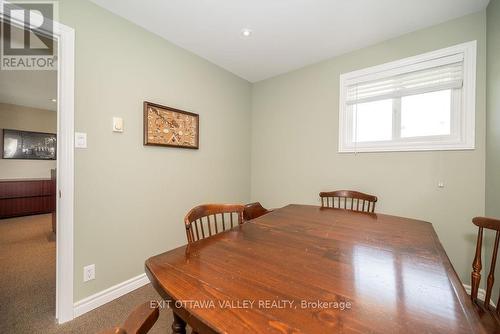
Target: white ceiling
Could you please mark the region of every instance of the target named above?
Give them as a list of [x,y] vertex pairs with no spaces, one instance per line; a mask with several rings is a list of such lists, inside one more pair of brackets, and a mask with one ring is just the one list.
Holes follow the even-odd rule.
[[[0,70],[0,103],[12,104],[41,109],[57,111],[57,103],[51,101],[57,97],[57,71],[33,70]],[[20,38],[22,30],[18,29],[13,29],[19,31],[12,34],[15,39]],[[18,40],[17,43],[23,43]]]
[[[220,0],[216,1],[200,0],[91,0],[101,6],[230,71],[252,83],[261,80],[413,31],[484,9],[490,0],[245,0]],[[240,30],[247,27],[253,30],[253,34],[248,40],[241,37]]]
[[57,97],[57,71],[42,71],[20,70],[9,71],[5,70],[0,70],[0,103],[15,104],[35,108],[55,111],[58,105],[50,100]]

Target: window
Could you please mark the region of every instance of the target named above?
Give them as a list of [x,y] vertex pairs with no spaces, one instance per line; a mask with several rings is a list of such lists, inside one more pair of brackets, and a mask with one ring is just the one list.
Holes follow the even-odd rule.
[[473,41],[448,48],[401,60],[341,75],[340,84],[339,151],[346,152],[445,150],[474,149],[476,52],[476,42]]

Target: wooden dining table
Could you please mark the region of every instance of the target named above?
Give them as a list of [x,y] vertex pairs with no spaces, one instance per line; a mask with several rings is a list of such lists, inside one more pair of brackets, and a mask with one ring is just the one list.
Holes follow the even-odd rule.
[[304,205],[288,205],[222,233],[150,258],[146,262],[146,272],[154,286],[174,312],[173,333],[185,333],[186,323],[198,333],[453,333],[485,333],[473,306],[447,256],[431,223],[394,216]]

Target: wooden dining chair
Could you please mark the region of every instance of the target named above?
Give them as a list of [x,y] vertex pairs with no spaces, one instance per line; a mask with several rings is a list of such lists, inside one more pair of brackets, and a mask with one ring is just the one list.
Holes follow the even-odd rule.
[[245,205],[244,209],[243,216],[244,221],[248,221],[254,219],[273,211],[265,208],[258,202],[253,202],[255,203],[250,203]]
[[[471,298],[473,302],[478,308],[479,315],[486,328],[492,329],[492,332],[500,333],[500,309],[499,305],[500,301],[500,295],[498,299],[496,308],[492,306],[490,302],[495,279],[494,276],[498,250],[500,239],[500,220],[486,217],[475,217],[472,221],[474,225],[479,226],[475,255],[472,266],[473,270],[471,274]],[[482,267],[481,258],[483,239],[483,229],[487,229],[496,231],[494,244],[492,254],[490,268],[487,278],[486,291],[484,302],[478,301],[478,294],[481,278],[481,273]]]
[[159,316],[159,304],[155,302],[153,303],[148,301],[138,307],[129,315],[125,321],[122,326],[117,327],[106,330],[100,333],[103,334],[147,334],[156,322]]
[[347,190],[336,190],[338,191],[326,192],[320,192],[321,204],[322,207],[338,208],[343,209],[362,212],[374,212],[375,208],[375,205],[378,200],[376,196],[370,195],[363,193],[355,191]]
[[191,209],[185,217],[185,225],[188,242],[189,244],[224,231],[243,223],[243,216],[244,206],[236,204],[204,204]]

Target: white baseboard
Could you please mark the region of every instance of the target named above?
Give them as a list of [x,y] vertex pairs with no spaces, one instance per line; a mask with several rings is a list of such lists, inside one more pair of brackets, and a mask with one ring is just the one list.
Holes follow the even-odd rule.
[[[74,303],[74,318],[78,317],[88,312],[101,306],[118,298],[143,286],[150,282],[145,273],[144,273],[135,277],[92,295]],[[484,301],[486,293],[485,290],[480,288],[478,291],[478,299]],[[467,294],[471,294],[471,285],[463,284]],[[497,306],[490,299],[490,303],[493,307]]]
[[[484,301],[486,296],[486,292],[484,289],[480,288],[478,290],[478,294],[477,298],[482,301]],[[466,284],[463,284],[464,287],[468,295],[472,294],[471,293],[471,286]],[[496,308],[496,306],[490,298],[490,305]]]
[[75,303],[73,309],[75,318],[118,298],[143,286],[149,283],[151,283],[145,273],[137,276],[90,296],[83,299]]

